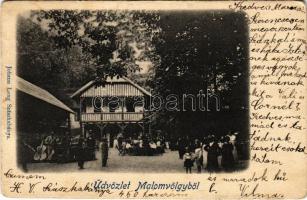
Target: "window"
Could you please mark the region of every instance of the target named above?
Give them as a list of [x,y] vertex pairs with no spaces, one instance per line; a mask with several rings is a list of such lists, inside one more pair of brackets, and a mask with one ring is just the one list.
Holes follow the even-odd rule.
[[100,113],[101,111],[101,102],[96,102],[95,106],[94,107],[94,113]]
[[126,98],[126,103],[125,101],[126,105],[127,112],[135,112],[134,103],[133,99],[131,98]]

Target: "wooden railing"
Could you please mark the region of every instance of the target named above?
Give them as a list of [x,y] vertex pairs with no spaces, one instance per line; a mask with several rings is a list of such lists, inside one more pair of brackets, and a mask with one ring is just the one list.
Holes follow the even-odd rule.
[[106,113],[82,113],[81,116],[81,120],[84,122],[134,122],[142,120],[144,116],[144,113],[129,112],[121,113],[123,112],[117,113],[119,112],[110,112]]

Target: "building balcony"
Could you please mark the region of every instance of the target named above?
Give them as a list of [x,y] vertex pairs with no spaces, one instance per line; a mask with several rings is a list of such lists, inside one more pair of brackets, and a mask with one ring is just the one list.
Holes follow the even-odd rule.
[[103,112],[101,113],[81,113],[81,121],[84,122],[136,122],[141,121],[144,117],[144,112],[111,112],[105,113],[107,112]]

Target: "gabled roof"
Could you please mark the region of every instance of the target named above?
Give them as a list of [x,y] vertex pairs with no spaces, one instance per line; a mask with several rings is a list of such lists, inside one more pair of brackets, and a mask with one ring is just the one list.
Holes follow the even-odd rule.
[[16,77],[17,81],[17,85],[16,86],[17,90],[21,91],[31,96],[46,102],[64,110],[69,112],[74,113],[71,109],[62,102],[55,97],[47,91],[25,80],[19,77]]
[[[146,90],[126,77],[114,78],[107,77],[106,83],[128,83],[130,84],[141,91],[143,93],[148,96],[151,96],[151,93]],[[83,86],[69,97],[73,98],[79,96],[96,83],[95,82],[94,79]]]

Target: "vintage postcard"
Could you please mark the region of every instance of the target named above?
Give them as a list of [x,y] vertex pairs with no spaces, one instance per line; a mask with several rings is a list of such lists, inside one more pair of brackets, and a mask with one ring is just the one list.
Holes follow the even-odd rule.
[[307,89],[306,36],[306,5],[299,1],[94,1],[6,1],[1,6],[1,177],[1,192],[8,197],[54,198],[153,199],[297,199],[306,198],[307,187],[306,144]]

